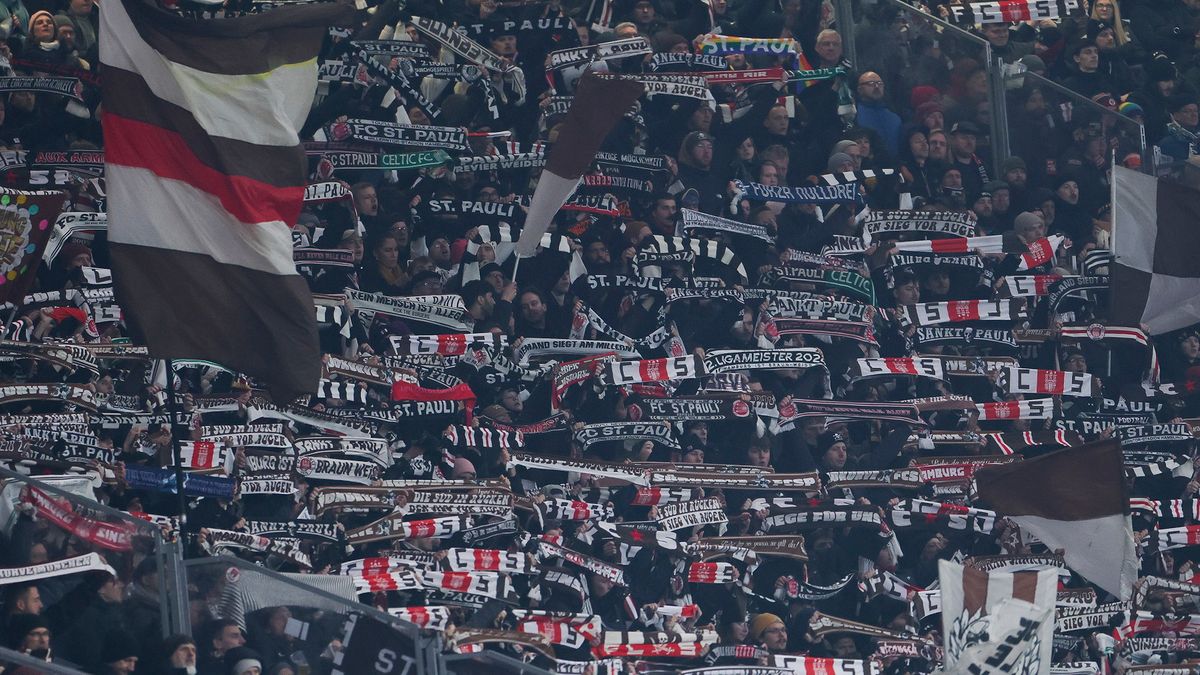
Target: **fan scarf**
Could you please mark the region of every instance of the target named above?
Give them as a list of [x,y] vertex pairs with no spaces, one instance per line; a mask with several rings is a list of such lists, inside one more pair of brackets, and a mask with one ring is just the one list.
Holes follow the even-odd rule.
[[635,37],[597,44],[551,51],[547,56],[549,69],[558,70],[611,59],[643,55],[652,53],[653,49],[644,37]]
[[1120,440],[1122,447],[1155,443],[1191,441],[1195,439],[1190,425],[1181,423],[1156,424],[1128,427],[1119,427],[1114,430],[1112,436]]
[[470,152],[471,148],[467,140],[467,132],[465,128],[411,125],[364,119],[352,119],[345,122],[353,139],[372,144],[411,147],[437,148],[459,152]]
[[551,372],[552,387],[551,392],[551,410],[558,410],[567,391],[572,387],[586,381],[608,365],[617,360],[617,355],[613,353],[607,353],[567,362],[556,364]]
[[1054,283],[1066,278],[1061,275],[1053,274],[1043,274],[1041,275],[1027,275],[1007,276],[1002,278],[1003,284],[999,292],[1002,297],[1038,297],[1047,295]]
[[912,211],[881,211],[870,212],[862,222],[864,244],[869,247],[874,240],[884,234],[917,233],[932,233],[967,238],[975,236],[976,218],[974,212],[935,212],[931,213]]
[[945,380],[942,362],[939,358],[861,358],[852,363],[850,371],[851,380],[870,377],[900,375],[923,377],[939,380]]
[[773,242],[773,238],[766,226],[750,223],[744,223],[690,209],[685,208],[680,210],[682,226],[685,232],[696,229],[716,230],[733,234],[748,236],[768,242]]
[[854,322],[837,319],[772,319],[766,316],[763,326],[764,335],[773,344],[781,336],[802,334],[821,335],[848,339],[877,346],[873,325],[866,322]]
[[363,405],[367,405],[367,389],[365,385],[353,382],[337,381],[326,379],[321,379],[318,384],[317,392],[313,395],[315,399],[328,399],[344,401]]
[[632,419],[643,420],[696,421],[700,420],[711,421],[729,420],[749,418],[752,410],[749,404],[737,398],[697,397],[674,397],[663,399],[646,399],[639,403],[628,405]]
[[612,422],[608,423],[587,424],[574,432],[574,440],[586,448],[595,442],[608,441],[649,440],[673,449],[681,449],[669,425],[662,423]]
[[1078,0],[984,0],[980,2],[950,6],[953,22],[959,24],[978,25],[1048,20],[1056,20],[1079,12],[1082,9]]
[[642,360],[638,361],[613,361],[608,363],[597,373],[599,381],[606,386],[618,386],[639,383],[684,379],[695,379],[705,374],[704,365],[697,356],[689,356]]
[[945,323],[977,321],[1011,321],[1028,318],[1027,308],[1013,300],[963,300],[959,301],[919,303],[905,307],[905,314],[910,324],[921,326],[931,326]]
[[1130,498],[1130,508],[1134,510],[1148,511],[1159,517],[1167,517],[1180,519],[1185,518],[1196,520],[1200,520],[1200,500],[1192,499],[1155,500],[1144,498]]
[[958,344],[975,345],[987,347],[1002,347],[1015,349],[1018,345],[1016,339],[1011,330],[1003,329],[947,326],[928,327],[921,326],[917,328],[914,337],[915,343],[927,345],[950,344]]
[[902,267],[931,267],[945,269],[951,268],[959,270],[981,272],[986,269],[986,264],[980,256],[973,254],[906,253],[905,253],[899,253],[889,256],[888,261],[891,268]]
[[540,338],[526,338],[514,351],[513,356],[519,365],[526,365],[531,358],[553,357],[585,355],[604,355],[615,354],[623,358],[637,358],[639,354],[624,343],[613,341]]
[[456,158],[453,173],[479,172],[534,168],[545,166],[547,159],[545,152],[540,150],[532,152],[501,155],[475,156],[465,156]]
[[704,55],[748,54],[760,54],[795,57],[800,51],[799,44],[792,38],[747,38],[710,33],[696,37],[695,44],[697,53]]
[[67,499],[53,496],[37,487],[30,485],[22,495],[22,502],[33,507],[38,516],[54,524],[69,534],[79,538],[97,547],[113,551],[131,551],[134,531],[129,525],[123,522],[115,523],[106,522],[76,512],[73,504]]
[[1050,284],[1047,290],[1044,294],[1049,296],[1047,303],[1051,311],[1055,311],[1065,297],[1075,294],[1088,291],[1107,291],[1110,286],[1110,276],[1074,276],[1072,277],[1064,277]]
[[802,297],[790,297],[780,292],[768,297],[770,312],[777,317],[822,320],[832,320],[852,322],[871,322],[876,314],[876,308],[871,305],[844,300],[838,300],[825,297],[806,294]]
[[739,577],[738,571],[732,562],[694,562],[689,565],[686,580],[690,583],[713,584],[735,583]]
[[[656,255],[668,260],[677,255],[687,253],[719,263],[737,274],[743,280],[748,278],[744,266],[734,253],[722,243],[707,239],[672,237],[668,238],[661,235],[653,235],[642,242],[643,251],[639,252],[639,257],[643,260],[654,260]],[[644,258],[642,254],[654,254]]]
[[389,516],[355,529],[347,531],[346,540],[349,545],[358,545],[378,541],[423,538],[445,538],[463,529],[467,521],[459,515],[425,520],[402,521],[396,516]]
[[473,328],[473,321],[461,305],[461,298],[458,306],[443,304],[411,298],[394,297],[376,293],[368,293],[348,288],[344,291],[357,311],[366,319],[377,313],[433,324],[468,334]]
[[875,301],[874,287],[870,277],[852,269],[834,269],[827,267],[788,265],[780,267],[773,267],[762,276],[762,283],[766,285],[775,285],[782,281],[814,284],[837,289],[856,296],[873,305]]
[[1055,415],[1054,398],[1042,398],[977,404],[976,408],[979,412],[979,421],[1016,420],[1046,420],[1053,419]]
[[453,446],[512,449],[524,447],[524,436],[520,431],[513,432],[483,428],[477,428],[460,425],[451,425],[443,432],[443,436]]
[[[513,453],[508,464],[508,468],[517,467],[548,470],[611,478],[642,486],[650,485],[644,470],[633,468],[626,464],[621,464],[602,462],[592,462],[553,457],[544,457],[523,453]],[[644,425],[636,424],[635,432],[646,428],[650,430],[633,438],[641,440],[654,440],[670,447],[678,447],[678,442],[670,435],[670,429],[665,425]],[[615,434],[619,432],[608,433],[609,425],[622,423],[608,423],[601,432],[589,431],[585,428],[575,434],[586,434],[588,442],[595,442],[599,440],[616,440],[624,438]],[[665,432],[657,431],[657,428],[667,429]]]
[[483,47],[463,33],[440,22],[422,17],[413,16],[410,22],[418,31],[442,45],[467,61],[481,65],[497,73],[504,73],[514,68],[494,53]]
[[461,515],[485,515],[503,517],[510,515],[514,501],[512,493],[503,489],[479,489],[467,491],[433,490],[423,489],[415,491],[401,509],[405,514],[440,515],[448,514]]
[[293,538],[312,539],[337,543],[341,540],[341,532],[335,523],[322,523],[310,520],[299,520],[284,522],[246,521],[246,530],[250,535],[265,536],[281,536]]
[[1072,447],[1082,443],[1082,438],[1078,433],[1062,430],[1053,431],[1038,431],[991,433],[981,434],[986,441],[985,452],[996,452],[1007,455],[1015,454],[1030,446],[1037,445],[1057,445],[1065,447]]
[[600,505],[577,500],[559,499],[549,499],[537,505],[538,511],[543,519],[554,519],[570,521],[585,521],[599,519],[611,520],[614,516],[613,508],[610,504]]
[[653,55],[648,65],[650,71],[655,72],[659,70],[712,71],[723,71],[729,68],[727,61],[719,55],[711,54],[665,53],[660,52]]
[[1006,392],[1012,394],[1045,394],[1084,397],[1092,397],[1098,395],[1093,376],[1087,373],[1078,373],[1062,371],[1020,368],[1015,366],[1001,369],[997,384]]
[[674,531],[689,527],[701,526],[710,524],[727,523],[728,519],[719,500],[714,497],[686,502],[673,503],[660,506],[657,512],[657,518],[659,529],[666,531]]
[[734,180],[735,193],[731,202],[731,212],[736,213],[742,199],[759,202],[771,201],[815,205],[826,207],[845,203],[862,203],[862,196],[857,182],[831,185],[790,187],[784,186],[769,186],[757,183]]
[[885,403],[869,403],[840,401],[792,399],[789,403],[781,404],[778,410],[778,425],[782,427],[804,417],[826,417],[826,422],[859,419],[885,419],[914,425],[921,424],[918,410],[913,405]]
[[887,510],[890,526],[897,528],[907,528],[928,527],[981,534],[988,534],[992,532],[997,517],[995,512],[966,506],[918,499],[903,500]]
[[824,358],[821,349],[811,348],[791,348],[774,350],[743,350],[739,349],[715,350],[705,353],[703,360],[703,373],[714,374],[761,369],[805,369],[817,366],[825,367]]
[[763,519],[760,524],[758,534],[763,535],[781,532],[785,533],[831,527],[849,527],[879,530],[884,521],[875,509],[867,507],[791,508],[790,509],[783,513],[773,514]]

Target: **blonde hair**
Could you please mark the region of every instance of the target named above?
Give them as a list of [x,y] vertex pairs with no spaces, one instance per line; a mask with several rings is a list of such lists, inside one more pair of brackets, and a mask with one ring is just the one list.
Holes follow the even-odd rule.
[[[1113,16],[1111,22],[1117,46],[1123,46],[1129,42],[1129,38],[1127,34],[1121,18],[1120,9],[1117,0],[1106,0],[1113,6]],[[1098,17],[1097,6],[1101,0],[1097,0],[1093,4],[1090,18],[1097,20],[1102,20]]]

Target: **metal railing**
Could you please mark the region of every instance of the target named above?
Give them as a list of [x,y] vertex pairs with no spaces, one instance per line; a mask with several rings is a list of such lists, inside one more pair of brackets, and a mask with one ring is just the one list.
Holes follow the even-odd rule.
[[[30,477],[0,467],[0,503],[7,507],[16,501],[18,508],[7,514],[9,518],[3,524],[8,532],[19,525],[21,507],[30,501],[31,489],[35,489],[55,503],[68,507],[79,524],[75,531],[66,530],[75,548],[81,552],[94,551],[103,555],[129,589],[138,556],[154,558],[158,578],[157,589],[133,588],[134,592],[151,591],[157,598],[160,637],[187,630],[187,605],[174,602],[181,595],[186,599],[186,587],[178,585],[177,573],[182,556],[176,542],[167,542],[158,526],[97,502],[84,495],[62,488],[67,486],[88,494],[91,488],[81,488],[91,480],[85,476]],[[104,545],[91,544],[84,533],[98,529],[115,534],[127,533],[128,540]]]

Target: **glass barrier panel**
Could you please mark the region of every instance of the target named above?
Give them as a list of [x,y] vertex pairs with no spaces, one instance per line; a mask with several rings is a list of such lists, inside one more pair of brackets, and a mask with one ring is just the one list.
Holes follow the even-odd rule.
[[[931,132],[941,129],[946,135],[956,122],[975,129],[975,159],[991,179],[1008,153],[1003,111],[997,104],[996,72],[1000,67],[993,63],[990,46],[983,38],[897,0],[876,0],[861,3],[857,12],[848,1],[835,3],[838,31],[854,36],[843,43],[860,81],[869,72],[877,73],[883,82],[884,95],[881,101],[871,102],[873,92],[866,91],[855,82],[858,125],[876,128],[875,117],[887,117],[875,109],[880,105],[899,115],[903,122],[901,131],[912,125],[922,126]],[[892,164],[901,164],[911,159],[907,138],[898,138]],[[947,137],[945,147],[935,142],[932,153],[948,151]]]
[[94,501],[97,476],[68,474],[31,477],[0,468],[0,524],[6,544],[0,552],[0,588],[6,608],[30,626],[29,645],[37,651],[48,648],[55,660],[61,658],[86,672],[99,672],[116,649],[144,659],[157,649],[167,632],[168,598],[160,573],[165,565],[160,527]]
[[84,671],[77,669],[70,664],[58,658],[53,653],[43,656],[40,651],[35,654],[14,651],[7,648],[0,647],[0,672],[11,675],[84,675]]
[[361,602],[350,576],[323,574],[282,574],[228,555],[188,560],[185,566],[194,638],[199,648],[202,673],[205,665],[226,667],[248,657],[260,661],[264,673],[283,663],[297,675],[351,675],[374,672],[414,675],[433,674],[436,662],[432,634]]

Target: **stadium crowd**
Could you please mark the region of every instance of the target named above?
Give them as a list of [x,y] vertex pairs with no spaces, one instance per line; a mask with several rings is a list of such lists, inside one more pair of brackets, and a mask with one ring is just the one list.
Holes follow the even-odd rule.
[[[1200,333],[1194,327],[1156,336],[1109,319],[1112,166],[1187,163],[1200,130],[1200,0],[1051,1],[1057,18],[975,24],[945,4],[854,3],[854,17],[837,16],[828,0],[487,0],[360,3],[359,25],[331,27],[321,58],[319,93],[303,129],[312,178],[294,234],[296,266],[311,286],[326,364],[317,395],[273,402],[257,382],[208,362],[175,360],[170,373],[131,343],[112,296],[103,212],[97,5],[91,0],[0,0],[1,53],[11,74],[79,78],[82,89],[65,94],[12,83],[0,106],[5,188],[63,189],[70,196],[29,296],[9,309],[0,355],[0,463],[153,524],[193,558],[232,554],[293,577],[343,577],[320,585],[439,635],[447,652],[496,651],[557,673],[677,672],[706,667],[781,666],[794,672],[933,673],[944,659],[937,562],[950,559],[987,571],[1053,566],[1061,570],[1052,673],[1104,673],[1200,658],[1200,593],[1191,525],[1200,521],[1192,432],[1200,423]],[[191,635],[163,636],[160,560],[146,537],[56,493],[11,478],[2,491],[3,647],[89,672],[224,675],[350,672],[343,614],[305,602],[281,606],[223,564],[188,573]],[[1131,604],[1090,583],[1004,518],[973,505],[972,472],[1109,437],[1122,443],[1142,580]],[[649,93],[626,113],[532,259],[512,254],[529,199],[584,71],[643,80]],[[918,9],[978,34],[1007,66],[1010,153],[993,149],[989,67],[928,21],[910,21]],[[170,8],[191,15],[286,10],[287,3],[213,6],[180,0]],[[1100,105],[1080,105],[1026,73],[1041,75]],[[1116,112],[1144,124],[1148,156]],[[188,467],[184,501],[176,494],[175,455]],[[65,574],[51,569],[93,552],[87,567]],[[854,30],[853,64],[842,44]]]

